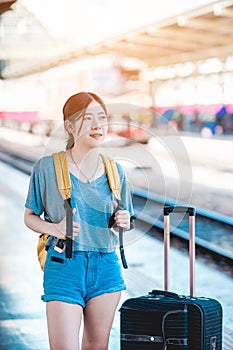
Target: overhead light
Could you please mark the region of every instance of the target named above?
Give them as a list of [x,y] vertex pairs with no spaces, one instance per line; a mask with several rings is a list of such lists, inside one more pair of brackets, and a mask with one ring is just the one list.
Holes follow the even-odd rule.
[[223,10],[222,6],[219,4],[215,4],[213,8],[213,12],[215,16],[220,16],[222,14]]
[[154,35],[156,32],[156,26],[152,25],[148,27],[146,31],[148,35]]
[[177,19],[177,24],[181,27],[185,26],[187,22],[187,17],[182,15],[183,16],[178,16]]

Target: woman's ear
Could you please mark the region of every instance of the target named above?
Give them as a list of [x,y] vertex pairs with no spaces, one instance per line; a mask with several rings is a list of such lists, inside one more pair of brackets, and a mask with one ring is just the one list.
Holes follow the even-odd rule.
[[65,120],[64,125],[67,132],[72,133],[73,131],[73,125],[69,120]]

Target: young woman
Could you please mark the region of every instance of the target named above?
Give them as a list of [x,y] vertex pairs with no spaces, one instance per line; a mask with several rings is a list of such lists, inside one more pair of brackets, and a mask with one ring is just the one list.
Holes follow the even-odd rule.
[[72,259],[66,259],[65,252],[59,253],[55,248],[58,239],[66,239],[66,221],[63,201],[57,187],[52,156],[43,157],[35,164],[31,177],[26,203],[25,216],[25,225],[36,232],[50,235],[48,242],[48,253],[44,270],[44,293],[41,299],[46,302],[46,309],[50,348],[54,350],[79,350],[79,334],[82,317],[84,322],[81,350],[104,350],[108,349],[109,336],[116,309],[120,299],[121,292],[125,287],[121,271],[121,264],[115,251],[118,241],[118,237],[113,230],[109,229],[109,219],[113,216],[115,220],[115,226],[122,227],[126,230],[130,230],[133,213],[132,203],[125,174],[121,166],[117,163],[121,184],[121,200],[118,207],[115,199],[109,187],[103,163],[98,148],[103,142],[107,134],[108,128],[108,119],[106,107],[101,99],[94,93],[81,92],[70,97],[63,106],[64,123],[68,136],[66,156],[72,185],[71,205],[73,209],[73,232],[74,238]]

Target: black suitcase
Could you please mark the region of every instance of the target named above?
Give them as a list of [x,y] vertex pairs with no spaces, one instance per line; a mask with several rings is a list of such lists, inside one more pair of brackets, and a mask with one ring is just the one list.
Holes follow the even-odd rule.
[[[164,279],[165,291],[154,290],[147,295],[126,300],[122,305],[120,311],[120,320],[121,350],[141,350],[145,349],[162,350],[222,350],[222,309],[221,305],[217,300],[206,297],[194,297],[195,249],[195,209],[192,207],[178,207],[164,206],[164,255],[165,273]],[[189,214],[190,239],[189,244],[190,268],[190,296],[179,295],[175,293],[169,292],[169,261],[170,233],[169,214],[173,212],[183,212]]]

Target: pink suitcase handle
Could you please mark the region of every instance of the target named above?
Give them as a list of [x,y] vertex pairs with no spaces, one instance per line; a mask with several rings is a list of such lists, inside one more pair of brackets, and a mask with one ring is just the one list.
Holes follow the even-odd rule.
[[170,287],[170,220],[169,213],[189,213],[189,231],[190,235],[189,244],[190,271],[190,296],[194,298],[195,292],[195,208],[191,207],[177,206],[165,206],[164,209],[164,286],[166,291],[168,291]]

